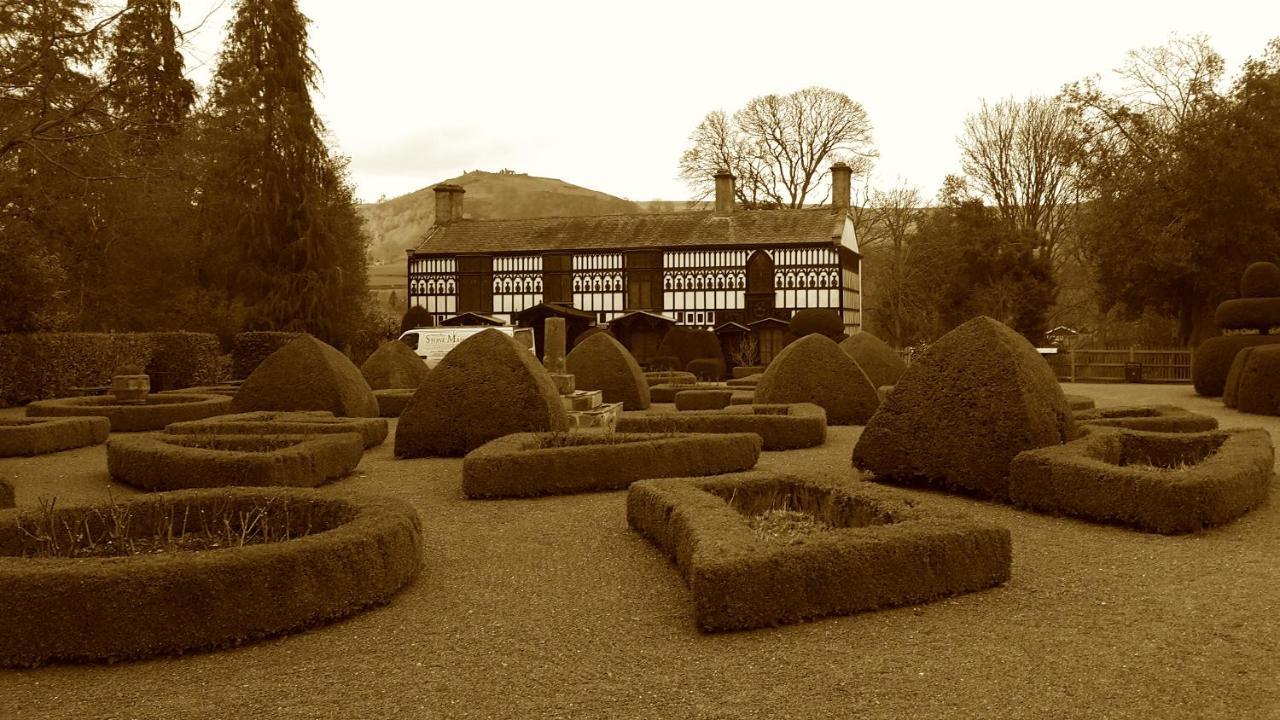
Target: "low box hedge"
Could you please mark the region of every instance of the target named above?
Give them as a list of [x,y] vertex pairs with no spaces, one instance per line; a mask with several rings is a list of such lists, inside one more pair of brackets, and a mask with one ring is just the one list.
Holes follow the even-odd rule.
[[762,376],[760,373],[732,379],[725,382],[727,386],[735,388],[753,389],[757,387]]
[[377,446],[386,439],[388,432],[387,420],[379,418],[340,418],[327,411],[293,411],[289,412],[260,411],[256,412],[223,415],[202,420],[169,424],[165,429],[169,434],[238,434],[259,435],[282,434],[322,434],[354,432],[362,437],[365,448]]
[[373,390],[379,408],[379,416],[383,418],[397,418],[401,415],[416,391],[416,388],[402,388],[398,389]]
[[1095,407],[1095,401],[1089,397],[1080,395],[1065,393],[1064,396],[1066,399],[1069,407],[1073,412],[1092,409]]
[[172,435],[159,433],[137,436],[111,438],[107,444],[108,471],[113,480],[142,489],[154,491],[235,486],[273,486],[314,487],[349,475],[359,463],[364,451],[363,438],[356,433],[291,435]]
[[[757,472],[701,480],[675,479],[642,481],[631,486],[626,500],[629,525],[673,559],[691,591],[698,628],[708,632],[759,628],[898,605],[913,604],[996,586],[1010,579],[1013,547],[1008,529],[960,517],[934,516],[876,489],[833,479],[816,479]],[[771,513],[802,517],[824,528],[806,535],[769,537],[758,530]]]
[[697,377],[691,373],[680,371],[650,371],[644,373],[645,379],[650,388],[659,385],[685,385],[696,384],[698,381]]
[[682,411],[711,410],[723,409],[729,405],[734,393],[731,389],[718,388],[720,389],[685,390],[676,393],[674,397],[674,403],[677,410]]
[[87,417],[8,419],[0,419],[0,457],[41,455],[71,449],[100,444],[106,440],[111,428],[107,417]]
[[64,417],[99,416],[108,418],[112,432],[132,432],[160,430],[172,423],[202,419],[223,414],[230,410],[232,399],[222,395],[186,394],[148,394],[145,404],[137,405],[118,404],[113,396],[79,397],[37,401],[26,406],[27,417]]
[[739,471],[755,466],[761,450],[761,439],[753,434],[581,433],[517,433],[494,440],[467,454],[463,462],[463,492],[471,498],[519,497],[623,489],[638,480],[649,478],[701,476]]
[[738,405],[715,411],[691,411],[660,413],[624,413],[619,417],[617,428],[619,432],[739,433],[749,432],[760,436],[764,451],[777,451],[821,446],[825,442],[827,429],[825,412],[821,407],[810,404],[790,405]]
[[749,377],[762,374],[766,368],[765,366],[734,366],[731,371],[732,379],[737,380],[749,378]]
[[1021,452],[1011,466],[1010,501],[1036,511],[1075,516],[1092,521],[1121,524],[1156,533],[1171,534],[1192,532],[1231,521],[1266,500],[1273,477],[1274,453],[1269,433],[1260,429],[1225,430],[1197,433],[1157,433],[1091,426],[1082,437],[1066,444]]
[[730,405],[751,405],[756,404],[756,395],[754,391],[743,390],[739,390],[732,393],[730,401]]
[[[230,646],[327,622],[387,601],[416,575],[422,563],[421,524],[414,508],[398,498],[338,496],[297,488],[235,488],[158,493],[109,504],[64,506],[4,514],[0,524],[0,666],[31,666],[57,661],[107,661]],[[44,527],[86,528],[101,534],[109,519],[127,517],[127,537],[134,541],[161,539],[181,528],[193,533],[200,518],[213,525],[225,519],[235,528],[245,515],[256,516],[290,539],[214,550],[156,552],[115,557],[30,557],[53,543],[41,541]],[[85,542],[62,537],[60,542],[80,546]]]
[[1083,424],[1110,427],[1115,427],[1154,432],[1177,433],[1203,432],[1218,429],[1218,421],[1212,417],[1191,412],[1181,407],[1170,405],[1151,405],[1147,406],[1113,406],[1079,411],[1074,413],[1074,419],[1077,425]]
[[674,403],[676,394],[692,390],[711,390],[724,389],[724,386],[712,383],[681,383],[677,384],[662,384],[650,386],[650,398],[652,403]]
[[233,339],[231,353],[231,368],[232,378],[245,379],[269,356],[302,335],[304,333],[268,331],[250,331],[236,334]]

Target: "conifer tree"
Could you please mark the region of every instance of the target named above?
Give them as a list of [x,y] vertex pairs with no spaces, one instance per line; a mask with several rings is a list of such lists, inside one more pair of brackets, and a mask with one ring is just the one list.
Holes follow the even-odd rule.
[[121,16],[109,44],[110,56],[106,69],[109,105],[134,136],[140,140],[152,142],[178,134],[196,99],[194,83],[183,75],[184,62],[177,44],[179,34],[171,18],[180,8],[176,0],[129,0],[126,10]]

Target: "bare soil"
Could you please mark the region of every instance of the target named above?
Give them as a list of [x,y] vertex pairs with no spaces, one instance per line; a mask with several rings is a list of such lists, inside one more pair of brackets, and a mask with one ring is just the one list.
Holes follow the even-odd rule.
[[[1280,500],[1275,499],[1224,528],[1188,536],[1163,536],[1026,512],[1008,506],[922,490],[896,490],[935,511],[965,513],[1007,526],[1014,536],[1014,577],[1003,587],[928,604],[763,630],[707,636],[695,630],[688,591],[670,561],[626,526],[623,491],[518,500],[466,501],[460,492],[461,459],[394,460],[391,439],[366,453],[357,475],[322,488],[321,492],[374,491],[404,497],[418,507],[425,526],[425,571],[387,606],[326,627],[226,651],[111,665],[58,666],[26,671],[0,670],[0,718],[811,718],[1048,718],[1280,718]],[[0,459],[0,474],[12,477],[19,506],[35,506],[40,495],[93,501],[137,492],[108,481],[104,447],[98,446],[32,458]],[[1094,397],[1100,405],[1168,403],[1218,417],[1224,427],[1263,427],[1278,437],[1280,418],[1245,415],[1194,395],[1190,386],[1070,385],[1067,391]],[[783,471],[832,473],[855,480],[849,457],[861,427],[833,427],[821,448],[762,454],[759,466]]]

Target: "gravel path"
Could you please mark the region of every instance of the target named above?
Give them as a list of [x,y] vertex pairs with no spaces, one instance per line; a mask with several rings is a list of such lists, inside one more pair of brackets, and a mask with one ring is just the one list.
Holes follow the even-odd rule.
[[[688,592],[668,560],[626,527],[623,491],[526,500],[466,501],[460,495],[460,460],[395,461],[389,441],[366,454],[357,476],[326,488],[392,493],[416,504],[425,522],[426,571],[389,605],[333,625],[228,651],[111,665],[58,666],[29,671],[0,671],[0,718],[680,718],[937,717],[1280,718],[1280,499],[1223,528],[1194,536],[1166,537],[1018,511],[1010,507],[924,491],[898,491],[938,510],[962,511],[1007,525],[1014,537],[1014,578],[1001,588],[928,604],[759,631],[706,636],[694,629]],[[0,459],[0,474],[13,477],[19,505],[33,505],[43,493],[66,501],[135,493],[107,480],[102,446],[31,459]],[[1100,405],[1162,402],[1214,415],[1227,427],[1262,426],[1278,437],[1280,419],[1243,415],[1193,395],[1189,386],[1072,385],[1066,391],[1093,396]],[[822,448],[761,455],[760,467],[855,476],[848,461],[860,427],[833,428]]]

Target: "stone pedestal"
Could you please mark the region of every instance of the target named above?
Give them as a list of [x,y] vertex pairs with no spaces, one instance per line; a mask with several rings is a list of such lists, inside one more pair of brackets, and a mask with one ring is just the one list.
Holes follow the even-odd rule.
[[603,402],[602,395],[602,391],[587,391],[577,391],[567,394],[562,394],[561,398],[562,404],[566,411],[573,412],[591,410],[600,406]]
[[549,373],[556,386],[558,394],[562,396],[572,394],[576,390],[575,375],[564,373]]
[[566,372],[566,324],[564,318],[546,318],[544,325],[544,365],[551,374],[562,374]]

